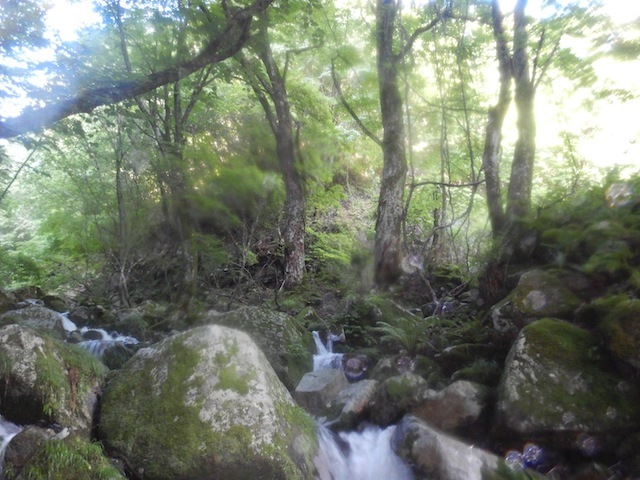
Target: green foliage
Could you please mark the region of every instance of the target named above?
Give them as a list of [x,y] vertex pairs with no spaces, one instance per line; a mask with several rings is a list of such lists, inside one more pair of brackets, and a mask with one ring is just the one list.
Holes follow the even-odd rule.
[[374,330],[382,334],[381,341],[390,341],[400,346],[407,351],[408,355],[415,355],[425,340],[425,335],[426,329],[425,320],[417,317],[405,316],[407,317],[397,317],[393,323],[381,321],[377,322],[377,326]]
[[96,443],[89,443],[77,437],[71,436],[63,440],[50,440],[45,443],[26,464],[19,477],[25,480],[67,480],[72,479],[95,480],[116,480],[125,478],[114,467],[110,465],[102,450],[101,445]]
[[0,281],[2,285],[8,288],[13,289],[29,285],[36,285],[40,284],[44,276],[44,272],[42,266],[26,253],[19,251],[10,251],[0,247]]

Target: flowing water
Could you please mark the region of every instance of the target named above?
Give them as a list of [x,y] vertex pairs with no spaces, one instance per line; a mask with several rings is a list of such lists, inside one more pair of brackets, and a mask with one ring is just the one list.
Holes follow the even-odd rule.
[[[390,426],[384,429],[374,425],[364,424],[356,431],[335,433],[320,424],[318,436],[320,447],[316,462],[319,474],[318,480],[413,480],[413,475],[409,467],[396,455],[391,446],[391,439],[396,427]],[[332,352],[333,339],[330,334],[325,346],[317,332],[313,332],[317,353],[313,356],[314,370],[326,368],[342,368],[342,354]]]
[[4,464],[4,457],[6,449],[8,445],[12,438],[20,432],[22,428],[6,420],[0,415],[0,478],[2,475],[2,468]]
[[135,345],[139,343],[137,339],[131,336],[122,335],[116,332],[110,333],[101,328],[93,328],[83,327],[78,329],[75,323],[69,319],[63,313],[63,325],[68,334],[77,331],[85,338],[90,337],[76,344],[83,348],[96,357],[100,358],[107,349],[117,345]]

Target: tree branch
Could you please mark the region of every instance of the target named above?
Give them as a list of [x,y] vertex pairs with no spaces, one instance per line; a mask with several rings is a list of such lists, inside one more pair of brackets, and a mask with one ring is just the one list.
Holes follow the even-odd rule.
[[46,127],[66,117],[80,113],[89,113],[99,106],[112,104],[147,93],[159,87],[179,80],[208,65],[222,61],[234,55],[244,46],[250,35],[250,26],[254,15],[266,9],[275,0],[256,0],[253,4],[239,11],[230,17],[226,26],[199,54],[189,60],[135,80],[118,81],[79,93],[76,97],[64,99],[41,108],[29,108],[17,117],[3,119],[0,123],[0,138],[9,138]]
[[340,83],[335,70],[335,61],[336,60],[332,59],[331,66],[331,72],[334,86],[341,102],[343,106],[352,117],[357,124],[365,135],[372,139],[378,146],[382,147],[382,140],[377,136],[370,130],[366,126],[358,116],[347,101],[341,89]]

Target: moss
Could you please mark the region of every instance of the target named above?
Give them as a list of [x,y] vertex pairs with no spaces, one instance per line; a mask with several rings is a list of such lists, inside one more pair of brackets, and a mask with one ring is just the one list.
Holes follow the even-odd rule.
[[638,351],[640,344],[640,300],[635,299],[621,302],[616,305],[609,311],[604,320],[599,326],[599,331],[603,333],[607,341],[608,348],[618,359],[636,361],[640,358]]
[[[156,382],[149,380],[164,373],[155,371],[151,361],[144,368],[134,372],[126,368],[115,375],[104,396],[100,430],[106,434],[108,447],[128,458],[145,458],[145,468],[150,478],[180,478],[198,468],[199,452],[222,440],[211,432],[210,426],[201,421],[199,417],[202,401],[197,399],[193,405],[186,405],[184,393],[199,387],[203,379],[192,376],[200,360],[199,354],[179,341],[174,341],[168,344],[165,354],[169,357],[166,379]],[[119,408],[130,403],[132,408]],[[149,439],[155,440],[153,445],[148,444]],[[173,418],[173,423],[165,420]]]
[[46,442],[36,454],[28,460],[21,473],[20,478],[27,480],[62,480],[75,479],[98,480],[108,480],[125,479],[122,475],[112,466],[108,462],[102,451],[100,445],[83,441],[76,437],[69,437],[63,440],[53,440]]
[[[559,426],[567,424],[566,413],[574,415],[576,424],[587,424],[596,430],[602,426],[591,424],[595,421],[626,428],[630,419],[635,418],[638,412],[632,400],[635,396],[628,393],[622,393],[617,387],[620,381],[616,374],[602,368],[598,339],[589,332],[564,321],[546,318],[533,323],[523,329],[523,335],[527,338],[526,355],[534,359],[540,374],[544,372],[546,380],[542,381],[533,378],[519,384],[518,399],[513,401],[514,411],[520,412],[523,417],[548,426],[553,425]],[[615,419],[610,417],[611,408],[615,413]],[[545,399],[542,401],[532,401],[532,399]]]
[[216,354],[215,361],[219,367],[217,388],[235,391],[241,395],[245,395],[249,393],[249,382],[257,377],[254,371],[243,375],[238,374],[235,364],[230,363],[232,359],[239,351],[238,344],[234,341],[229,341],[225,340],[226,354],[221,352]]

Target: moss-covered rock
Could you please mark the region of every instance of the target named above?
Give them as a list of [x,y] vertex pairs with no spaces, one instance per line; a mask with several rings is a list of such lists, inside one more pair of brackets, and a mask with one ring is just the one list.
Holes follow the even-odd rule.
[[604,336],[608,350],[618,359],[627,363],[640,370],[640,300],[634,299],[618,303],[606,314],[605,318],[600,324],[598,329]]
[[290,391],[294,389],[305,373],[311,370],[312,366],[311,361],[312,348],[313,343],[310,335],[305,335],[299,323],[292,317],[284,313],[271,311],[261,307],[246,306],[226,313],[211,311],[202,315],[199,324],[217,324],[247,332],[264,353],[281,380]]
[[548,317],[572,319],[576,310],[582,302],[580,298],[565,286],[560,279],[560,275],[537,269],[533,269],[522,274],[516,287],[507,297],[492,308],[491,313],[494,329],[501,331],[508,331],[513,328],[515,332],[533,320]]
[[53,338],[41,334],[27,327],[16,325],[9,325],[0,329],[0,399],[3,413],[8,419],[21,424],[34,423],[39,420],[57,423],[81,434],[88,435],[92,427],[94,409],[97,401],[97,393],[106,375],[106,368],[90,355],[76,346],[65,344]]
[[10,462],[6,465],[4,480],[67,480],[72,479],[95,480],[125,480],[124,476],[108,462],[99,444],[89,442],[73,435],[62,440],[52,439],[44,442],[37,448],[18,472]]
[[171,337],[152,347],[139,350],[123,369],[115,374],[104,394],[99,428],[101,437],[110,451],[125,458],[136,467],[144,470],[145,479],[155,480],[176,479],[313,479],[312,457],[316,445],[314,421],[296,405],[262,353],[248,335],[240,331],[217,325],[195,328]]
[[561,441],[566,438],[559,434],[574,432],[587,432],[595,434],[603,434],[637,428],[640,424],[640,407],[637,402],[638,388],[605,366],[598,348],[598,338],[587,331],[562,320],[546,318],[537,321],[522,329],[509,354],[498,390],[497,415],[499,425],[509,431],[524,435],[536,436],[555,435],[552,440]]
[[374,400],[370,408],[372,418],[375,423],[382,426],[386,426],[396,422],[407,412],[412,408],[422,402],[427,389],[427,381],[419,375],[408,372],[388,378],[379,384],[376,393]]

